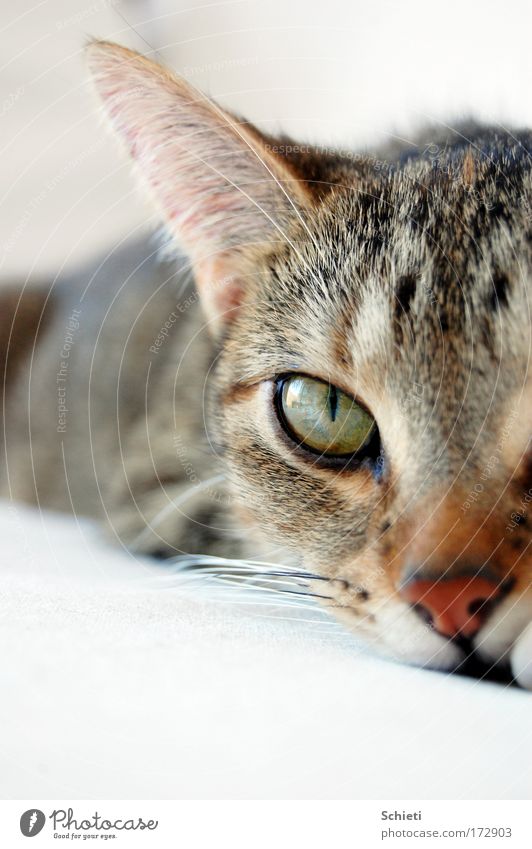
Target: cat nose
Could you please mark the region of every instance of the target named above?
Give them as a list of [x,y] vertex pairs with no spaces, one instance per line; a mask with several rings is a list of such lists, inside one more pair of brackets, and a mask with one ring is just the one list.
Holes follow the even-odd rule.
[[460,637],[471,638],[478,632],[496,605],[504,594],[501,590],[501,584],[485,576],[480,576],[473,570],[468,574],[463,573],[459,576],[441,577],[435,580],[414,574],[401,585],[400,592],[403,599],[410,603],[420,616],[442,635],[449,638]]

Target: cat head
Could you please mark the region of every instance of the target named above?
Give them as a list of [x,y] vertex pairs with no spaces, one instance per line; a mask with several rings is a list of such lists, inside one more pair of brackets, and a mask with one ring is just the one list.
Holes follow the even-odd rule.
[[236,497],[235,511],[253,545],[290,551],[307,571],[326,579],[325,603],[341,619],[385,653],[417,663],[452,669],[463,657],[465,641],[491,662],[503,659],[532,614],[529,502],[532,498],[532,453],[530,447],[531,386],[528,365],[532,341],[528,294],[532,259],[530,136],[485,130],[412,144],[381,157],[342,155],[265,136],[153,62],[116,45],[93,43],[88,51],[95,84],[112,124],[125,143],[175,242],[190,256],[208,327],[218,349],[212,385],[212,419]]

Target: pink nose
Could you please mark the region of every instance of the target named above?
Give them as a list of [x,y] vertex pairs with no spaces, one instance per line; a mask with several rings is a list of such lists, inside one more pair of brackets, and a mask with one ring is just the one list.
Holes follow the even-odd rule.
[[402,587],[401,594],[440,634],[450,638],[458,636],[471,637],[478,632],[501,595],[499,585],[484,577],[461,576],[447,580],[443,578],[437,581],[421,578],[413,578]]

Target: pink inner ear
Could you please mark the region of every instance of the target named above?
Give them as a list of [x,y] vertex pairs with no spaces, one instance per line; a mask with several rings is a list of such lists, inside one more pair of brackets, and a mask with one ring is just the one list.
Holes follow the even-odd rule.
[[281,185],[287,184],[300,205],[306,200],[286,162],[268,152],[259,135],[211,103],[183,80],[175,79],[157,65],[129,51],[108,45],[92,47],[92,64],[96,86],[114,126],[137,163],[142,176],[169,225],[170,231],[193,262],[197,284],[206,313],[213,322],[233,319],[241,302],[246,282],[237,265],[242,247],[281,238],[286,220],[294,212]]
[[[134,160],[138,159],[139,152],[137,146],[138,133],[132,126],[126,125],[120,120],[121,117],[120,106],[110,106],[108,110],[109,117],[120,130],[120,136],[125,144],[130,155]],[[116,92],[112,92],[109,97],[112,98]],[[111,98],[110,102],[113,102]]]
[[237,274],[231,272],[232,260],[230,256],[225,255],[214,260],[201,262],[195,266],[195,277],[196,285],[202,301],[204,309],[208,317],[212,321],[215,330],[221,325],[231,322],[236,316],[244,294],[244,286]]

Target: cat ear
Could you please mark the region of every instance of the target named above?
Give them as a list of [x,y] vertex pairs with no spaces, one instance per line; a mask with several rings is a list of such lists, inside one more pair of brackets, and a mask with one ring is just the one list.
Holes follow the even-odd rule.
[[141,176],[162,212],[169,232],[191,259],[199,292],[208,316],[218,327],[234,315],[242,298],[244,282],[239,276],[239,262],[245,249],[274,241],[284,241],[286,224],[309,199],[301,181],[282,159],[270,150],[258,132],[248,124],[240,122],[182,79],[176,77],[159,65],[128,49],[107,42],[93,42],[88,48],[89,65],[95,85],[112,125],[124,142],[139,168]]

